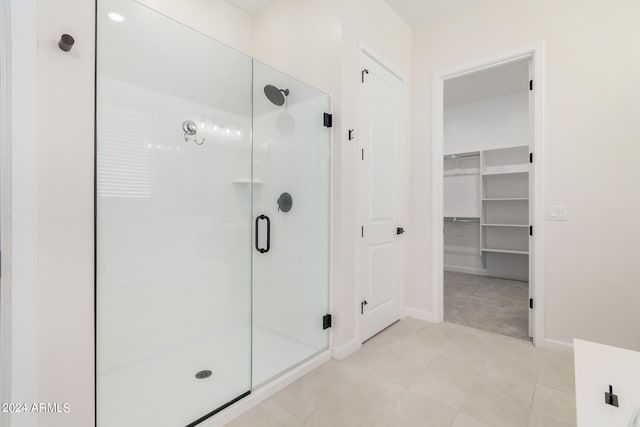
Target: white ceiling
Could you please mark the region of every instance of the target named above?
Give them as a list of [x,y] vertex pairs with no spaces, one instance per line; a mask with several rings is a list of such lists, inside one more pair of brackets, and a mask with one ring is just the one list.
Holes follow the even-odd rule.
[[[394,9],[397,14],[411,26],[416,26],[430,22],[474,5],[483,0],[386,0],[389,5]],[[229,3],[251,15],[259,12],[274,0],[225,0]]]
[[528,70],[528,60],[522,60],[485,70],[444,81],[444,105],[452,105],[476,101],[484,98],[503,95],[527,90],[529,77]]
[[385,0],[405,22],[414,27],[439,19],[456,12],[473,6],[483,0]]
[[273,0],[226,0],[231,4],[244,11],[251,15],[258,12]]

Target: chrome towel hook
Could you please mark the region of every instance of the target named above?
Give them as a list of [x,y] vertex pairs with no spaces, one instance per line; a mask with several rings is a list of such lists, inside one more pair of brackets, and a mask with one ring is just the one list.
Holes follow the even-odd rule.
[[198,128],[195,122],[191,120],[186,120],[182,123],[182,127],[184,134],[185,142],[189,142],[191,140],[197,144],[197,145],[201,145],[205,142],[205,138],[202,138],[200,142],[197,139],[197,132]]

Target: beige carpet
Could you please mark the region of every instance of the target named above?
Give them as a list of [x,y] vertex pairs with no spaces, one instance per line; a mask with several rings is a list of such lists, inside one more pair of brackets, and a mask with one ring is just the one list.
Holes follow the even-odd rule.
[[528,282],[510,280],[452,272],[444,272],[444,321],[452,323],[462,325],[516,338],[529,340],[528,331]]

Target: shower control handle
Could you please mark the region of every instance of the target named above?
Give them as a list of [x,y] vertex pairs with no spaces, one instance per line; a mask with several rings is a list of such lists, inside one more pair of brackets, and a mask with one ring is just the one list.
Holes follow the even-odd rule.
[[[267,216],[262,214],[257,216],[255,222],[255,246],[257,251],[261,253],[267,253],[270,249],[270,218]],[[267,231],[266,248],[261,248],[259,244],[259,225],[261,220],[266,220],[267,226]]]

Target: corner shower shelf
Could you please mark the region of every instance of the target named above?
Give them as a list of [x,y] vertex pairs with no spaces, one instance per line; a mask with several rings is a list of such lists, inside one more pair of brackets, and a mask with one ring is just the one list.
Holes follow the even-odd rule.
[[502,249],[482,248],[481,251],[483,252],[498,253],[513,254],[528,255],[528,251]]

